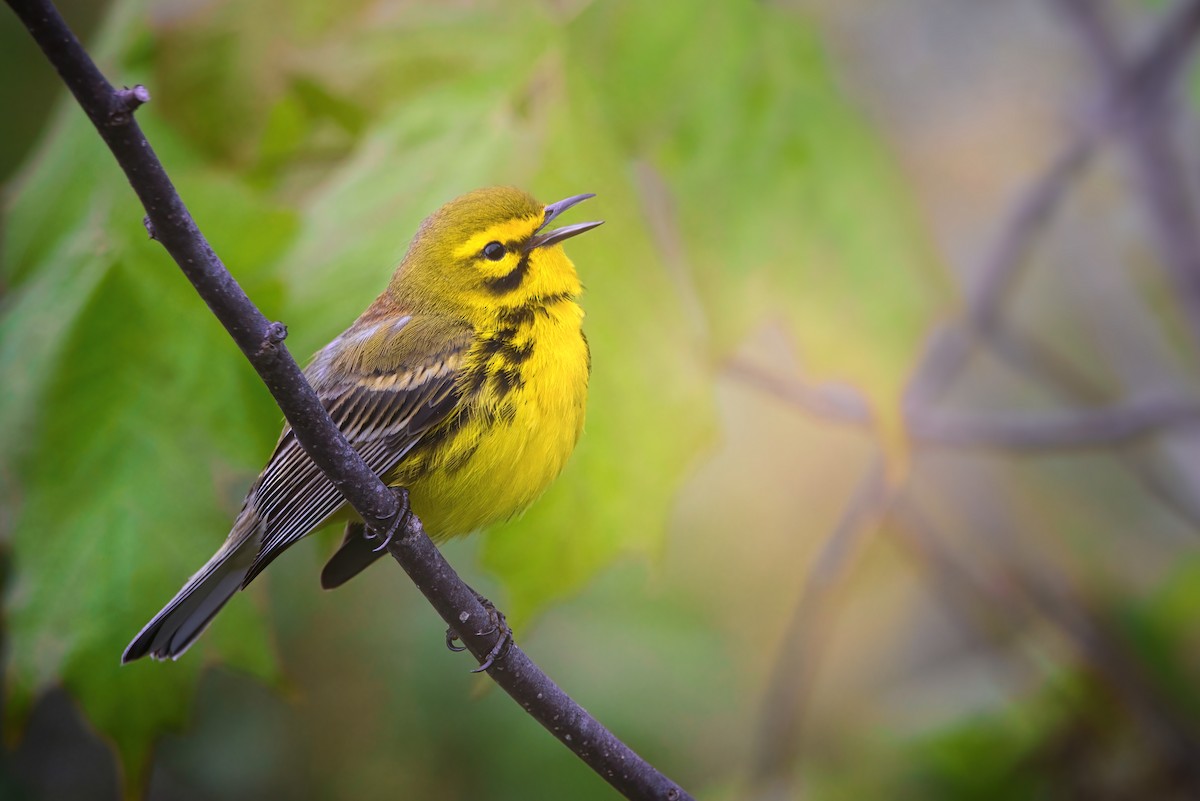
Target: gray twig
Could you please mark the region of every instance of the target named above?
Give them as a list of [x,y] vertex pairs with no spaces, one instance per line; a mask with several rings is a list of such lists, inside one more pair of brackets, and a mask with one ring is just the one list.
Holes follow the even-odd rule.
[[954,381],[968,361],[977,339],[989,337],[999,325],[999,313],[1021,277],[1022,268],[1028,261],[1028,255],[1039,235],[1048,228],[1068,191],[1089,163],[1099,141],[1096,127],[1089,127],[1078,134],[1040,177],[1015,204],[978,271],[979,278],[968,292],[966,314],[962,319],[940,327],[930,336],[918,367],[907,389],[905,403],[908,408],[921,408],[935,403]]
[[1175,87],[1179,64],[1191,51],[1200,32],[1200,2],[1185,2],[1174,10],[1163,28],[1162,40],[1143,75],[1126,77],[1120,46],[1101,4],[1095,0],[1048,0],[1069,24],[1068,29],[1076,35],[1106,86],[1128,86],[1137,102],[1130,104],[1114,129],[1124,147],[1142,199],[1145,216],[1195,343],[1200,346],[1200,237],[1194,200],[1188,184],[1184,159],[1178,154],[1172,131],[1171,90]]
[[[1004,417],[994,413],[987,414],[937,411],[928,407],[910,411],[906,428],[914,445],[946,448],[993,449],[1024,453],[1035,453],[1088,448],[1105,448],[1125,444],[1175,427],[1200,423],[1200,401],[1182,397],[1144,397],[1108,407],[1090,408],[1064,412]],[[764,368],[736,357],[727,367],[727,373],[814,416],[836,422],[863,427],[871,425],[870,409],[863,397],[852,388],[842,385],[809,385],[795,379],[781,377]]]
[[795,756],[799,751],[804,713],[816,674],[829,616],[831,596],[861,542],[881,521],[892,495],[888,486],[883,455],[877,452],[861,477],[837,524],[820,549],[802,585],[801,593],[782,639],[763,701],[752,781],[758,798],[769,799],[791,797],[788,791],[796,766]]
[[[1065,401],[1076,403],[1091,403],[1101,399],[1104,393],[1095,382],[1031,336],[999,325],[985,343],[1007,363]],[[1185,524],[1194,529],[1200,528],[1200,498],[1164,457],[1147,447],[1136,436],[1124,440],[1118,439],[1112,443],[1116,450],[1113,454],[1149,495],[1175,514]],[[1183,401],[1179,400],[1181,417],[1174,420],[1163,419],[1161,426],[1151,426],[1144,433],[1148,435],[1166,427],[1183,423]]]
[[[1153,127],[1140,122],[1147,102],[1160,104],[1194,49],[1200,30],[1200,1],[1191,0],[1173,12],[1141,55],[1127,69],[1110,47],[1096,58],[1105,62],[1105,92],[1094,116],[1014,207],[978,272],[964,318],[931,336],[909,382],[904,398],[905,417],[914,446],[933,444],[1030,450],[1070,447],[1120,446],[1169,426],[1195,423],[1197,403],[1175,400],[1143,400],[1112,408],[1072,412],[1062,418],[1002,420],[934,415],[933,406],[960,373],[980,340],[1015,358],[1036,358],[1042,375],[1052,371],[1058,388],[1079,389],[1087,384],[1086,378],[1056,362],[1052,353],[1004,330],[1000,317],[1028,259],[1028,253],[1105,136],[1128,130],[1166,262],[1184,299],[1185,310],[1200,339],[1200,242],[1192,223],[1191,199],[1161,118]],[[783,794],[795,769],[803,696],[812,679],[817,598],[824,598],[828,589],[814,587],[818,577],[828,582],[827,571],[815,567],[806,581],[766,696],[756,784],[769,796]],[[851,391],[793,384],[741,362],[731,372],[813,414],[844,423],[867,425],[870,419],[868,403]],[[1146,461],[1126,454],[1126,462],[1148,489],[1185,514],[1195,506]],[[868,474],[839,525],[824,546],[827,553],[844,553],[846,520],[857,520],[871,480]],[[1091,0],[1054,0],[1086,16]],[[779,685],[790,678],[798,687],[790,690]]]
[[831,422],[866,427],[872,423],[871,410],[864,396],[854,387],[844,384],[819,383],[815,384],[781,376],[775,372],[740,356],[735,356],[726,363],[724,373],[793,405],[808,415]]
[[[1092,30],[1098,17],[1092,0],[1049,0],[1061,6],[1089,32],[1083,37],[1093,45],[1096,61],[1104,61],[1104,90],[1093,114],[1049,166],[1015,204],[978,269],[975,285],[968,291],[965,318],[939,330],[931,337],[919,368],[910,383],[907,400],[914,406],[933,402],[946,390],[968,360],[974,340],[991,336],[1000,325],[1000,313],[1021,276],[1022,269],[1039,234],[1046,230],[1077,178],[1081,175],[1106,137],[1129,131],[1137,134],[1145,181],[1156,187],[1152,205],[1155,211],[1166,210],[1171,230],[1159,232],[1166,259],[1180,276],[1189,275],[1194,264],[1189,255],[1198,253],[1194,226],[1181,226],[1192,205],[1166,131],[1160,126],[1144,132],[1143,110],[1161,103],[1195,49],[1199,32],[1200,2],[1184,2],[1164,21],[1138,58],[1125,68],[1109,39]],[[1168,150],[1154,151],[1156,144],[1168,145]],[[1164,208],[1177,200],[1182,204],[1176,208]],[[1160,225],[1157,213],[1151,224]],[[1188,287],[1192,279],[1180,279]]]
[[974,607],[985,606],[981,611],[1006,630],[1013,630],[1030,616],[1038,616],[1060,632],[1086,665],[1102,677],[1129,716],[1164,760],[1166,769],[1200,792],[1200,740],[1162,698],[1141,664],[1128,651],[1126,644],[1074,593],[1069,582],[1026,561],[1010,566],[1001,577],[1005,592],[969,578],[966,566],[957,561],[939,544],[943,539],[921,507],[905,498],[894,507],[895,518],[918,547],[933,546],[929,568],[942,582],[949,580],[961,591],[954,595]]
[[[163,245],[243,351],[272,394],[307,453],[376,533],[383,536],[400,508],[396,495],[375,476],[333,423],[283,343],[287,328],[267,320],[224,267],[197,227],[131,112],[150,97],[144,89],[116,90],[100,72],[49,0],[7,0],[52,64],[109,147],[147,212],[147,230]],[[625,745],[557,687],[516,645],[501,651],[487,672],[518,703],[604,779],[629,799],[689,799],[689,795]],[[393,538],[388,550],[475,657],[483,661],[497,641],[499,633],[471,622],[490,619],[475,594],[464,584],[423,531],[415,516],[410,515],[403,536]]]

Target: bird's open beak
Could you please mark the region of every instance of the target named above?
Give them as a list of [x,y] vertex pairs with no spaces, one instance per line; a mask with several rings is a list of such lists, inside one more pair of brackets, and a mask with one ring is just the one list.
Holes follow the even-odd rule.
[[590,193],[573,196],[545,206],[545,219],[526,246],[526,251],[530,251],[536,248],[555,244],[599,226],[604,221],[594,221],[575,224],[541,233],[551,222],[568,209],[596,195]]

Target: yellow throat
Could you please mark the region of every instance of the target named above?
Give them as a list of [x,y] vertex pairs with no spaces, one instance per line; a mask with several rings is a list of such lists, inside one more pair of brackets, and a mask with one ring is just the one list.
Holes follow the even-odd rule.
[[[577,301],[582,285],[560,242],[600,223],[584,223],[548,231],[547,226],[564,211],[591,196],[583,195],[545,206],[518,189],[496,188],[477,191],[450,202],[423,223],[387,289],[346,333],[330,344],[336,365],[362,373],[366,364],[394,361],[380,355],[402,337],[428,357],[420,370],[385,373],[373,379],[380,390],[391,381],[391,389],[453,375],[458,408],[423,436],[384,478],[409,490],[412,506],[432,537],[443,539],[467,533],[520,512],[535,500],[562,470],[582,431],[590,366],[589,350],[582,329],[583,311]],[[406,317],[400,337],[389,330]]]

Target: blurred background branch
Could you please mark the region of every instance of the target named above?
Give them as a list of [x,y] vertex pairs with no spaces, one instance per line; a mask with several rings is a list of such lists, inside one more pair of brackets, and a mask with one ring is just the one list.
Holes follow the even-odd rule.
[[[1133,398],[1106,408],[1087,408],[1037,416],[945,412],[936,407],[983,343],[1025,371],[1074,399],[1099,399],[1086,378],[1027,333],[1018,334],[1003,317],[1033,249],[1102,143],[1113,138],[1128,151],[1147,219],[1184,316],[1200,346],[1200,240],[1185,160],[1176,153],[1172,99],[1200,35],[1200,2],[1185,0],[1169,11],[1142,55],[1127,62],[1098,0],[1049,0],[1088,53],[1102,87],[1099,109],[1013,206],[968,289],[965,317],[934,330],[909,382],[905,402],[905,427],[919,465],[921,449],[937,447],[980,448],[998,452],[1041,452],[1079,448],[1124,448],[1144,437],[1169,437],[1194,431],[1200,404],[1195,397]],[[829,536],[802,586],[801,599],[784,633],[772,679],[765,692],[757,762],[751,780],[760,799],[787,798],[795,792],[805,705],[833,616],[824,603],[845,576],[850,543],[867,534],[868,508],[876,525],[889,517],[878,460],[870,464],[841,520]],[[1118,634],[1046,567],[1035,569],[1027,562],[1010,578],[1015,600],[1024,599],[1078,647],[1082,659],[1097,669],[1162,758],[1166,773],[1188,793],[1200,794],[1200,742],[1188,722],[1179,719]],[[726,367],[728,374],[784,401],[799,412],[828,421],[870,428],[874,425],[869,401],[844,385],[812,384],[774,373],[737,356]],[[949,595],[986,607],[991,603],[979,582],[969,579],[965,564],[944,550],[915,506],[906,500],[898,512],[922,571],[938,586],[951,588]],[[1139,451],[1125,461],[1148,490],[1196,524],[1194,494],[1164,477],[1162,468]]]
[[[511,616],[523,646],[658,765],[706,798],[1182,800],[1196,798],[1200,707],[1200,383],[1196,267],[1200,73],[1194,62],[1200,3],[1066,0],[723,3],[523,0],[401,5],[383,0],[59,0],[106,72],[152,87],[156,99],[138,118],[227,265],[273,318],[289,320],[293,353],[320,347],[375,296],[420,220],[445,199],[483,184],[516,184],[547,198],[591,190],[608,225],[570,250],[581,271],[593,372],[586,432],[562,479],[520,519],[444,548],[452,563]],[[172,670],[117,668],[113,654],[216,544],[278,432],[279,412],[223,332],[134,221],[142,215],[83,116],[64,102],[19,25],[0,14],[0,91],[12,124],[0,125],[0,512],[7,740],[0,752],[0,797],[111,801],[143,779],[149,799],[354,798],[609,799],[613,791],[498,693],[484,691],[436,641],[442,628],[415,590],[380,568],[326,596],[314,591],[324,538],[290,549]],[[661,709],[682,710],[665,740]]]
[[[910,408],[906,431],[917,446],[988,449],[1017,452],[1034,452],[1120,446],[1141,438],[1166,433],[1173,427],[1194,425],[1200,418],[1200,401],[1186,397],[1168,398],[1130,398],[1118,405],[1052,413],[1019,415],[999,413],[941,412],[933,408]],[[784,378],[742,358],[733,358],[726,367],[728,374],[786,402],[807,414],[832,422],[868,427],[873,423],[866,399],[849,387],[835,384],[808,385],[798,378]]]
[[834,595],[862,542],[880,523],[892,498],[886,479],[884,459],[881,454],[874,457],[856,486],[837,525],[823,544],[800,587],[800,595],[782,641],[762,704],[762,723],[758,734],[756,760],[752,780],[757,796],[784,799],[790,797],[794,771],[798,768],[796,756],[801,747],[805,707],[809,700],[822,651],[829,646],[828,630]]

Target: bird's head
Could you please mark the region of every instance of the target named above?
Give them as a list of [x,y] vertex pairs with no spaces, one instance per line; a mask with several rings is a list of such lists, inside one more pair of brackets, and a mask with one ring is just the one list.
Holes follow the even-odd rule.
[[564,240],[600,225],[601,221],[585,222],[554,229],[549,226],[563,212],[593,195],[583,194],[544,206],[523,190],[509,187],[494,187],[474,191],[445,204],[422,223],[388,288],[394,299],[405,305],[441,306],[445,312],[460,314],[482,309],[509,308],[558,295],[577,295],[581,288],[575,268],[560,246]]

